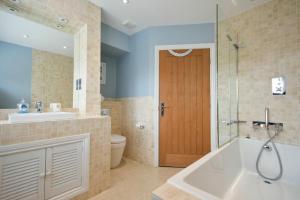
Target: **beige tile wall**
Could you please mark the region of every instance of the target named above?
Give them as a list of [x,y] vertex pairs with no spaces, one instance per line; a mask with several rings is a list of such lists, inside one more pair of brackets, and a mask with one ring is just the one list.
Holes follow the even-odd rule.
[[122,135],[122,125],[121,127],[122,119],[122,103],[120,100],[116,99],[106,99],[100,104],[102,104],[101,106],[102,108],[111,109],[111,125],[112,131],[111,129],[112,134],[118,134]]
[[72,120],[65,120],[44,122],[26,123],[16,123],[12,124],[6,121],[0,121],[0,145],[4,145],[27,142],[35,140],[47,139],[85,133],[91,133],[90,146],[90,176],[89,191],[75,198],[78,200],[85,200],[95,195],[108,188],[110,183],[110,134],[111,126],[109,117],[80,116],[76,119]]
[[[153,116],[153,106],[154,104],[153,97],[145,97],[123,98],[121,99],[122,103],[122,133],[127,139],[127,144],[125,152],[125,156],[126,156],[139,162],[150,165],[154,165],[154,139]],[[136,128],[136,122],[142,122],[146,127],[143,129]]]
[[32,52],[32,104],[33,106],[35,101],[39,100],[43,101],[44,107],[49,107],[50,103],[61,103],[62,107],[67,108],[71,108],[73,104],[73,72],[74,66],[73,61],[73,57],[70,57],[44,51],[33,49]]
[[[231,28],[235,33],[239,33],[240,41],[244,47],[240,49],[239,64],[239,111],[240,119],[249,121],[244,125],[240,125],[240,136],[250,135],[255,138],[265,139],[267,133],[263,130],[253,130],[251,123],[254,120],[264,120],[264,108],[269,106],[271,121],[284,123],[284,130],[280,135],[277,140],[283,143],[300,144],[300,125],[299,121],[300,105],[300,64],[299,60],[300,56],[300,0],[274,0],[222,22]],[[287,82],[287,95],[283,96],[273,96],[271,92],[271,77],[284,76]]]
[[[102,102],[102,108],[111,108],[112,110],[111,116],[112,124],[112,133],[119,133],[127,138],[125,151],[124,156],[125,156],[141,163],[154,166],[154,144],[153,111],[153,97],[148,96],[144,97],[135,97],[115,99],[107,99]],[[137,122],[141,122],[145,125],[145,129],[140,129],[136,127]]]

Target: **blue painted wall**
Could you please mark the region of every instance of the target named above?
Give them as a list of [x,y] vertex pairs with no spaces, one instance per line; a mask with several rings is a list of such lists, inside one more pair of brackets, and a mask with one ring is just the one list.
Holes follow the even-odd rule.
[[184,44],[207,43],[213,43],[215,39],[214,26],[213,22],[208,24],[185,25],[177,26],[164,26],[148,28],[129,37],[129,47],[130,53],[122,56],[118,59],[117,66],[118,66],[117,73],[117,97],[154,96],[154,65],[155,60],[154,56],[155,52],[155,45],[162,45]]
[[101,62],[105,62],[107,64],[106,73],[106,84],[104,85],[101,84],[101,94],[106,98],[116,98],[117,96],[117,59],[121,56],[127,54],[129,51],[129,42],[130,36],[110,26],[103,23],[101,25]]
[[117,82],[117,97],[125,97],[142,96],[146,96],[148,91],[149,56],[150,50],[149,43],[150,45],[150,35],[148,30],[144,30],[130,37],[130,53],[122,56],[118,59]]
[[117,92],[116,87],[117,82],[116,78],[117,64],[117,58],[102,54],[101,57],[101,62],[105,62],[106,64],[106,84],[101,84],[101,94],[106,98],[116,98],[116,94]]
[[101,54],[102,54],[113,57],[118,57],[127,53],[128,53],[128,52],[114,47],[106,44],[105,43],[101,43]]
[[103,23],[101,25],[101,43],[103,43],[112,47],[128,52],[129,50],[129,38],[130,36],[114,28]]
[[4,42],[0,42],[0,109],[9,108],[16,108],[16,104],[20,101],[21,98],[25,98],[27,102],[31,102],[31,91],[32,57],[32,49],[25,47]]

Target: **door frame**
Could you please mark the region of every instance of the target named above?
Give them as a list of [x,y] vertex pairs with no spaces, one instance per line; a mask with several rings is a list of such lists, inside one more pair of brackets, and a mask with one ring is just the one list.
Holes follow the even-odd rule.
[[211,116],[210,120],[211,124],[211,131],[210,129],[211,137],[211,151],[217,150],[217,140],[218,142],[217,133],[217,77],[216,58],[215,43],[202,43],[198,44],[188,44],[166,45],[155,45],[155,67],[154,98],[154,128],[154,163],[157,168],[159,165],[159,108],[159,68],[159,51],[173,49],[173,50],[180,49],[203,49],[210,48],[210,61],[211,59],[210,68],[210,106],[211,104],[210,112]]

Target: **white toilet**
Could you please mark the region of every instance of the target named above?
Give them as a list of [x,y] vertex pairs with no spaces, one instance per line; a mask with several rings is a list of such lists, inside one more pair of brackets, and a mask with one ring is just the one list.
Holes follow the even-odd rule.
[[111,168],[116,168],[120,163],[122,159],[124,151],[126,144],[126,137],[120,135],[114,134],[112,134],[111,137]]

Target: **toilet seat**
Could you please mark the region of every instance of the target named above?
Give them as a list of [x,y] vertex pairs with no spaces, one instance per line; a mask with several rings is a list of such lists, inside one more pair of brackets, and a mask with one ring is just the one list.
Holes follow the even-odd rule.
[[111,137],[111,144],[118,144],[126,142],[126,137],[120,135],[114,134],[112,134]]

